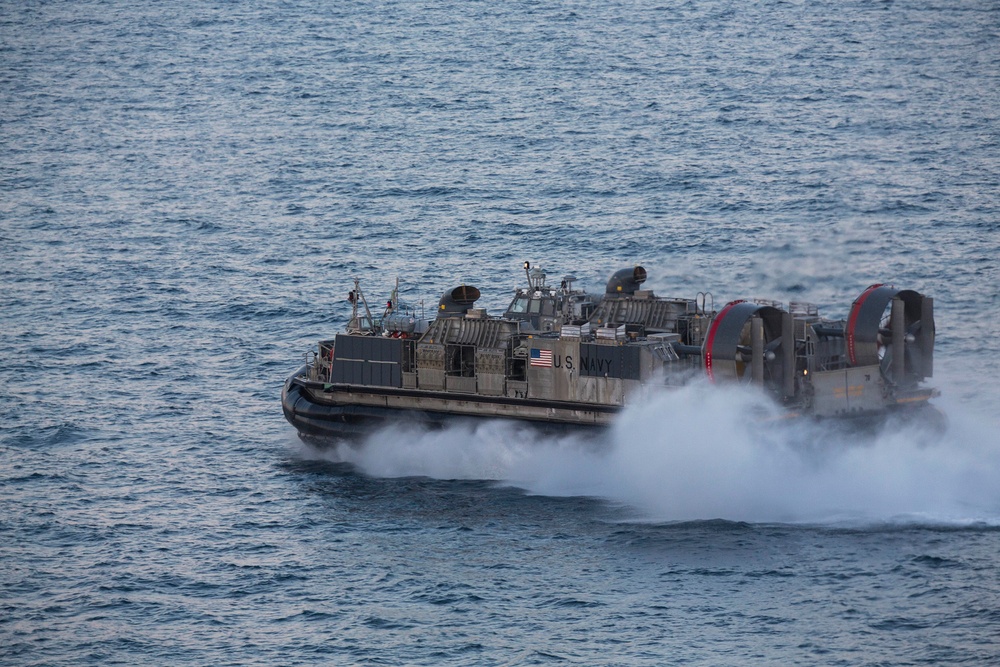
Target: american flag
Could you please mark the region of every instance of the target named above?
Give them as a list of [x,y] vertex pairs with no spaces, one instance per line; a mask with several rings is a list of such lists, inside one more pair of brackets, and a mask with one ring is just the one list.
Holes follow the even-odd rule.
[[530,366],[547,367],[551,367],[553,360],[553,353],[551,350],[531,349],[530,352]]

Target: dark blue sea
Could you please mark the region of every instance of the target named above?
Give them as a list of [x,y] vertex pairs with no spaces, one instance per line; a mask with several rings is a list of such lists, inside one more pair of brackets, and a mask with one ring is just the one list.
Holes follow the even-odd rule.
[[[644,0],[267,0],[262,1],[0,0],[0,665],[997,665],[1000,661],[1000,10],[995,0],[700,1]],[[444,289],[475,284],[493,314],[506,305],[527,261],[598,292],[614,269],[642,263],[657,294],[808,301],[838,319],[869,283],[888,282],[934,296],[937,325],[935,378],[943,429],[900,420],[860,431],[829,423],[760,427],[757,396],[701,383],[636,404],[605,435],[551,437],[507,423],[467,424],[428,434],[401,423],[357,446],[307,447],[281,415],[280,387],[315,343],[345,325],[354,277],[377,304],[399,279],[403,300],[432,307]]]

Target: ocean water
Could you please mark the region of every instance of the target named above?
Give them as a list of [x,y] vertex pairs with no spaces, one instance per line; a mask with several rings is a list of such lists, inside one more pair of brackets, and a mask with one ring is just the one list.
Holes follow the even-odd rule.
[[[0,2],[0,663],[7,665],[153,664],[624,665],[984,665],[1000,663],[1000,135],[1000,7],[986,0],[762,2],[627,0],[173,2]],[[614,269],[642,262],[657,294],[811,301],[835,318],[872,282],[890,282],[935,296],[937,405],[948,421],[943,431],[900,421],[863,433],[829,425],[759,426],[760,397],[700,384],[632,406],[610,432],[593,438],[543,436],[523,426],[488,421],[426,434],[398,424],[355,447],[307,448],[281,416],[280,387],[316,340],[344,326],[355,276],[376,304],[400,278],[403,298],[420,307],[460,282],[478,285],[491,312],[504,307],[526,260],[597,291]]]

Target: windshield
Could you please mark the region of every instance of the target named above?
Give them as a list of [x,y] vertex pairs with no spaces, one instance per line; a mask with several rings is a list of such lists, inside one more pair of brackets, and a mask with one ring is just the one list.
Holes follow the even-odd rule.
[[524,297],[516,297],[508,309],[509,312],[518,313],[524,313],[527,309],[528,299]]

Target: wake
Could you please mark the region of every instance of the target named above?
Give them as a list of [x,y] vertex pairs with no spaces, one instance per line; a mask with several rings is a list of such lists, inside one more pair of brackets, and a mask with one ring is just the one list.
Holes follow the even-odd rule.
[[945,402],[939,401],[948,421],[933,429],[924,421],[890,420],[876,428],[857,429],[833,421],[789,423],[762,395],[739,388],[696,383],[678,390],[658,394],[624,412],[614,427],[597,437],[574,435],[543,437],[528,425],[498,421],[469,422],[437,431],[421,431],[403,424],[374,433],[360,446],[343,443],[319,454],[327,459],[351,463],[368,475],[382,477],[425,476],[440,479],[490,479],[546,496],[596,496],[634,508],[642,518],[654,521],[728,520],[735,521],[839,524],[902,523],[942,525],[1000,524],[1000,428]]

